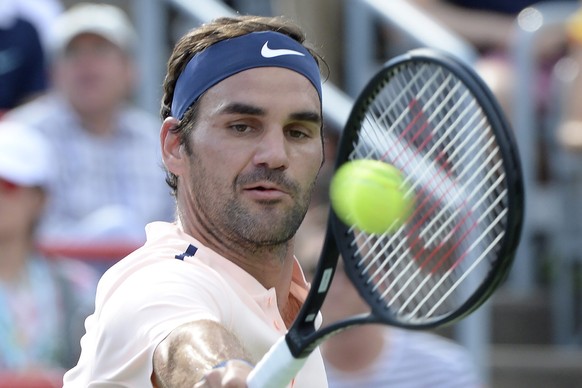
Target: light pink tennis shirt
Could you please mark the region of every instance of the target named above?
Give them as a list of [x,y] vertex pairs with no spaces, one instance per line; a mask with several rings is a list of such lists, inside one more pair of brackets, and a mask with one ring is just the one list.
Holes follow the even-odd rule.
[[[156,221],[146,227],[147,241],[145,245],[111,267],[103,276],[98,285],[95,311],[85,322],[86,332],[81,341],[82,351],[78,364],[64,375],[64,388],[125,387],[139,388],[151,386],[152,361],[155,348],[174,328],[189,322],[204,319],[217,321],[236,334],[256,362],[265,354],[273,343],[287,331],[277,307],[275,289],[266,289],[255,279],[239,267],[198,242],[174,224]],[[294,387],[327,387],[325,371],[320,353],[317,349],[310,357],[294,381]],[[290,293],[301,301],[305,300],[308,287],[299,264],[295,262]]]

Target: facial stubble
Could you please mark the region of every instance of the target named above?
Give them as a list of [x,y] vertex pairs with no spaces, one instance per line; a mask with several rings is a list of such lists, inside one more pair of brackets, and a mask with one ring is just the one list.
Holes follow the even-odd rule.
[[[192,166],[197,166],[192,171],[190,193],[193,203],[201,221],[210,233],[221,239],[227,239],[253,250],[279,246],[287,243],[295,234],[306,214],[315,185],[316,178],[305,187],[287,177],[284,171],[258,167],[250,173],[238,175],[233,182],[221,182],[212,177],[202,162],[194,154],[190,154]],[[245,201],[241,194],[243,185],[249,186],[256,182],[270,182],[285,190],[293,200],[291,205],[282,205],[279,200],[258,202],[251,204]]]

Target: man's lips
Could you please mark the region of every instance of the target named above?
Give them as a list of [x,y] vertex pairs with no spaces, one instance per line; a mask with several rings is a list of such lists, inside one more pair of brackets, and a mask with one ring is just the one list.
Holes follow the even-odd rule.
[[249,194],[254,198],[263,200],[268,199],[272,200],[275,199],[279,199],[285,196],[289,195],[289,191],[284,188],[275,184],[267,182],[262,183],[255,183],[251,185],[247,185],[243,187],[243,191],[248,194]]

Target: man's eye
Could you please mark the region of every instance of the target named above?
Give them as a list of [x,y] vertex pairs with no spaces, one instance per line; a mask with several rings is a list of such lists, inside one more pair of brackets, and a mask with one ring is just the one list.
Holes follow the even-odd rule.
[[290,130],[289,132],[289,136],[293,138],[300,139],[307,137],[307,135],[305,132],[298,130]]
[[244,124],[233,124],[235,125],[231,125],[231,130],[232,128],[235,132],[242,133],[248,132],[250,129],[250,127],[248,125]]

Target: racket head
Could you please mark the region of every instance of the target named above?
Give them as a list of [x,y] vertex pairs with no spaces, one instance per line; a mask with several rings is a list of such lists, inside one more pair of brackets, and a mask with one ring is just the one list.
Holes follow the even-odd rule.
[[346,162],[361,159],[382,160],[397,167],[402,173],[415,206],[412,215],[395,231],[381,235],[368,234],[342,222],[332,211],[330,225],[345,265],[347,275],[371,308],[371,314],[359,322],[380,322],[413,329],[433,328],[453,322],[469,314],[485,302],[508,274],[519,242],[524,209],[524,191],[520,161],[513,133],[490,90],[471,68],[448,54],[431,49],[413,50],[390,61],[373,77],[356,100],[339,145],[336,169]]

